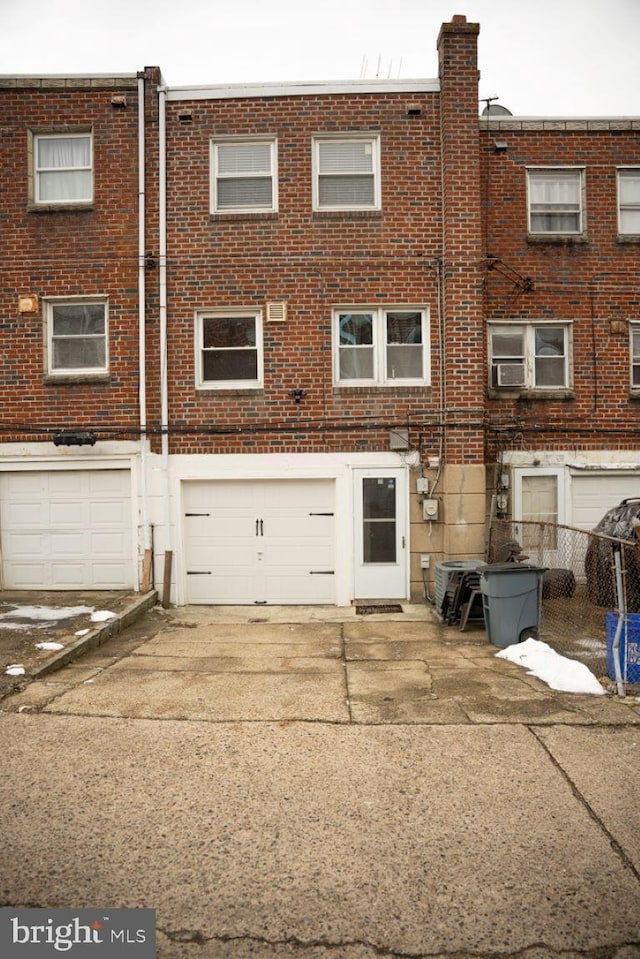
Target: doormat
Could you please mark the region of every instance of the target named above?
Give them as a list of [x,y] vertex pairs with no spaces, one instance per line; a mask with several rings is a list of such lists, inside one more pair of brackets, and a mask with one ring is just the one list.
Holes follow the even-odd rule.
[[361,615],[365,615],[387,613],[402,613],[403,611],[402,606],[398,604],[390,604],[386,605],[356,605],[356,614]]

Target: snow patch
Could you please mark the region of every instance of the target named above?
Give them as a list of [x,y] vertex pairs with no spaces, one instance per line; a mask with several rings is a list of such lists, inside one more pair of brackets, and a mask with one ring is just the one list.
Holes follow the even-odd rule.
[[15,676],[24,675],[26,671],[24,666],[20,664],[13,664],[8,666],[5,670],[5,674],[11,676]]
[[66,607],[51,607],[34,605],[17,607],[8,612],[0,614],[0,620],[26,619],[36,621],[41,620],[45,620],[49,622],[72,618],[82,614],[93,613],[94,608],[86,606]]
[[110,611],[104,610],[100,610],[92,613],[91,618],[91,622],[103,622],[107,621],[112,618],[114,618],[116,614]]
[[43,650],[47,650],[58,651],[63,649],[64,645],[60,643],[56,642],[42,642],[36,644],[36,649]]
[[90,631],[90,629],[83,629],[78,631],[73,635],[80,637],[87,635]]
[[495,655],[526,668],[528,674],[536,676],[552,688],[560,691],[600,695],[605,695],[605,690],[588,668],[583,664],[562,656],[554,651],[549,644],[530,638],[523,642],[511,645]]

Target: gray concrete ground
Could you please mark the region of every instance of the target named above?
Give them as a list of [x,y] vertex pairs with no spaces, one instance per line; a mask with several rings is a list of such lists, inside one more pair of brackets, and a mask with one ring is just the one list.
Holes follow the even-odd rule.
[[352,609],[157,607],[54,673],[43,673],[0,701],[0,906],[147,906],[157,910],[159,956],[169,959],[287,959],[372,959],[382,957],[488,957],[630,959],[640,956],[640,699],[557,693],[519,667],[497,658],[480,626],[463,632],[437,623],[428,608],[407,606],[401,614],[358,617]]

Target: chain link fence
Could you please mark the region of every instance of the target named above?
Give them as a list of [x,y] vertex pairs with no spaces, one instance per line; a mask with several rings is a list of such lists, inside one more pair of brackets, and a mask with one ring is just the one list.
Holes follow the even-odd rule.
[[[585,663],[605,687],[613,691],[623,692],[640,680],[640,542],[621,539],[568,526],[539,522],[513,521],[494,518],[491,522],[487,562],[524,562],[544,567],[539,638],[561,654]],[[615,674],[613,653],[607,655],[621,615],[622,621],[621,681]]]

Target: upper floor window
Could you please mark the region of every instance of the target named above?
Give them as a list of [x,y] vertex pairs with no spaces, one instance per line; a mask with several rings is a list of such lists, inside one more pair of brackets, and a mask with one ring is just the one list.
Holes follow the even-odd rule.
[[620,234],[640,235],[640,168],[618,169],[618,229]]
[[583,170],[578,168],[554,168],[540,169],[536,168],[527,170],[528,186],[528,229],[530,234],[580,234],[584,232],[584,197]]
[[211,212],[216,214],[237,213],[268,213],[277,211],[277,145],[275,139],[255,139],[241,140],[229,140],[211,141]]
[[365,309],[334,310],[333,326],[334,332],[334,374],[336,383],[347,385],[424,385],[429,382],[429,335],[428,312],[423,309]]
[[261,387],[263,381],[262,316],[259,311],[228,310],[197,313],[196,319],[196,351],[197,385],[201,388],[228,388]]
[[514,323],[489,325],[490,377],[490,386],[494,388],[517,388],[533,390],[567,389],[570,385],[569,341],[570,325],[565,323]]
[[630,326],[630,355],[631,377],[631,389],[635,391],[640,391],[640,323],[632,323]]
[[81,375],[106,373],[108,368],[107,323],[107,302],[105,298],[58,300],[50,300],[45,302],[45,314],[47,326],[47,339],[48,373],[54,375]]
[[348,137],[324,137],[315,139],[313,147],[313,208],[318,211],[329,210],[377,210],[381,208],[379,141],[378,136],[352,136]]
[[33,136],[33,162],[34,180],[33,199],[36,204],[66,204],[91,203],[93,195],[92,137],[90,133],[67,133],[63,134],[37,134]]

